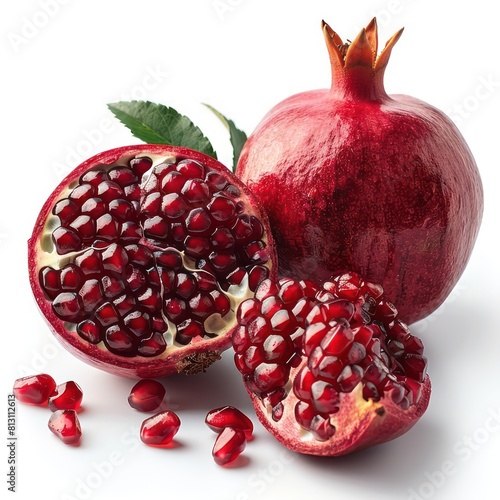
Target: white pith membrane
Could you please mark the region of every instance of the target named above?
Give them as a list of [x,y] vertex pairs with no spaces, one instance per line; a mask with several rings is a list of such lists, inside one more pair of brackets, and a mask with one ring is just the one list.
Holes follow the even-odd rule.
[[[192,276],[211,276],[213,281],[213,275],[205,270],[196,268],[196,259],[173,247],[161,245],[161,241],[154,241],[144,235],[144,228],[141,222],[142,236],[137,242],[122,242],[119,235],[116,240],[105,243],[84,244],[81,250],[71,251],[62,255],[58,253],[51,234],[61,225],[60,217],[49,213],[36,243],[32,265],[36,265],[36,275],[46,266],[59,271],[92,248],[101,255],[106,249],[116,244],[122,248],[134,244],[148,248],[153,253],[162,253],[176,252],[181,258],[182,266],[181,273]],[[163,281],[159,281],[159,292],[161,303],[156,314],[161,316],[166,328],[161,332],[166,344],[165,350],[149,359],[168,358],[172,352],[188,346],[190,350],[200,343],[204,344],[212,338],[221,338],[235,326],[235,312],[240,302],[253,295],[249,285],[248,274],[254,265],[236,263],[235,269],[242,265],[248,271],[236,284],[230,284],[223,290],[218,284],[210,291],[221,293],[229,299],[229,310],[223,317],[216,311],[201,321],[205,335],[192,337],[189,341],[180,343],[176,341],[177,325],[167,317],[164,310],[164,301],[165,293]],[[108,164],[97,164],[83,172],[52,200],[52,208],[59,201],[69,197],[74,188],[78,186],[85,172],[103,170],[108,172],[116,167],[129,167],[129,162],[134,159],[148,158],[152,160],[151,168],[143,175],[139,183],[141,191],[141,210],[144,200],[143,191],[158,166],[186,162],[196,163],[202,166],[204,174],[218,171],[198,160],[182,155],[178,157],[168,154],[154,154],[143,148],[141,151],[133,154],[124,154],[117,160]],[[220,192],[238,202],[238,211],[234,213],[236,218],[241,214],[258,217],[250,203],[244,203],[246,195],[229,181],[228,186],[235,188],[233,193]],[[67,333],[76,337],[72,341],[79,346],[84,346],[86,341],[76,331],[77,323],[59,319]],[[121,357],[121,353],[110,351],[102,339],[96,345],[88,342],[90,348],[108,352]],[[267,248],[267,236],[264,230],[259,240]],[[102,301],[94,310],[88,313],[86,319],[91,318],[95,321],[93,313],[102,305]],[[270,257],[266,262],[256,261],[256,265],[262,265],[269,269]],[[113,302],[117,297],[106,298],[103,294],[103,301]],[[122,356],[129,359],[143,356],[126,354]],[[215,189],[209,193],[212,199],[219,192]],[[45,300],[51,303],[55,299],[46,295]],[[127,289],[123,293],[132,295],[136,299],[134,293]],[[130,310],[118,319],[122,325],[125,314],[129,314]],[[154,266],[158,271],[158,263],[156,259]],[[141,308],[136,304],[132,311]],[[80,288],[86,283],[87,276]],[[40,282],[40,289],[45,290]],[[136,217],[140,222],[140,214]],[[213,227],[218,227],[215,221]],[[220,227],[226,227],[221,222]],[[171,289],[170,294],[176,294]],[[136,208],[136,213],[141,212]]]

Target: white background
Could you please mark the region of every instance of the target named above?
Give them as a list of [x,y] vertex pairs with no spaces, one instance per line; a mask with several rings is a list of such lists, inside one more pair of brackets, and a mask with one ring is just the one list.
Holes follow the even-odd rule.
[[[393,499],[497,499],[498,493],[498,461],[500,454],[500,337],[498,333],[499,263],[496,234],[498,226],[500,80],[498,18],[492,2],[481,0],[464,3],[447,0],[304,1],[292,0],[205,0],[179,1],[28,0],[3,3],[0,9],[1,115],[2,132],[0,218],[0,299],[3,429],[7,429],[7,397],[15,377],[46,370],[59,382],[75,379],[84,389],[84,411],[80,414],[84,435],[80,448],[64,446],[46,429],[50,410],[17,405],[17,498],[82,499],[139,498],[272,499],[278,498]],[[203,377],[175,377],[166,381],[170,405],[183,420],[175,450],[150,449],[138,441],[138,429],[144,416],[128,407],[126,400],[132,381],[107,375],[80,362],[56,345],[36,308],[27,279],[26,244],[39,208],[63,175],[82,158],[109,148],[137,142],[107,111],[106,103],[135,97],[165,103],[190,116],[212,140],[224,163],[232,159],[225,130],[200,103],[211,103],[249,133],[270,106],[293,93],[330,85],[328,59],[319,25],[323,18],[344,38],[352,39],[375,13],[379,20],[381,44],[403,25],[406,31],[395,49],[385,78],[388,93],[410,93],[452,114],[474,153],[485,187],[486,208],[481,233],[468,268],[447,302],[432,316],[412,328],[425,341],[434,390],[428,412],[410,433],[391,443],[340,459],[311,458],[288,453],[256,422],[256,437],[234,469],[217,467],[210,456],[215,435],[202,422],[208,409],[230,403],[254,415],[229,354]],[[5,443],[0,453],[2,498],[6,492],[7,451]]]

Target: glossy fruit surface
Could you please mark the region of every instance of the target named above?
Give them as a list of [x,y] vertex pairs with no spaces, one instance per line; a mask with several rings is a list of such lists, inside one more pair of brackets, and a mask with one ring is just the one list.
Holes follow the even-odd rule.
[[205,370],[230,344],[237,304],[252,293],[262,280],[273,274],[274,248],[266,217],[255,198],[243,184],[216,160],[192,150],[161,145],[137,145],[107,151],[88,159],[67,176],[51,194],[41,210],[28,246],[30,281],[37,304],[57,338],[76,356],[97,367],[115,374],[133,377],[157,377],[177,372],[194,373]]
[[[384,88],[383,76],[392,50],[402,32],[395,33],[378,55],[377,25],[374,19],[352,42],[345,42],[324,22],[323,30],[331,62],[332,76],[331,89],[309,91],[289,97],[270,110],[250,136],[241,154],[236,173],[261,200],[268,214],[278,250],[280,275],[323,282],[332,273],[354,271],[383,286],[388,299],[393,302],[405,322],[412,323],[429,315],[443,302],[459,279],[469,259],[479,230],[483,208],[483,190],[475,161],[464,139],[452,121],[436,108],[418,99],[404,95],[388,95]],[[418,63],[419,71],[425,71],[425,60]]]

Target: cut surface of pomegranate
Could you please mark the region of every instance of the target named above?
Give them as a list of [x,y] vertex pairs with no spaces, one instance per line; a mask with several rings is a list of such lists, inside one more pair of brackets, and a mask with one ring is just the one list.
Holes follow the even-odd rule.
[[47,405],[49,398],[54,392],[56,388],[56,383],[50,375],[46,374],[38,374],[20,378],[14,381],[13,392],[17,400],[23,403],[38,405]]
[[147,379],[143,379],[136,383],[131,390],[128,399],[129,405],[133,408],[140,411],[155,411],[160,407],[166,394],[166,390],[162,383],[155,380]]
[[225,427],[217,437],[212,451],[212,455],[215,462],[219,465],[225,465],[235,461],[245,449],[247,440],[246,439],[244,430],[237,428]]
[[68,382],[58,385],[53,394],[49,397],[48,406],[52,411],[61,410],[73,410],[77,411],[80,409],[83,396],[83,393],[79,385],[72,381],[68,381]]
[[[446,115],[431,105],[407,95],[387,95],[384,86],[384,74],[393,48],[403,31],[397,32],[378,53],[377,25],[374,18],[352,42],[345,42],[325,22],[322,26],[330,59],[332,79],[331,88],[300,93],[283,100],[266,114],[245,143],[235,172],[260,199],[269,217],[278,252],[280,275],[323,282],[332,274],[354,271],[383,286],[388,298],[398,309],[401,319],[410,324],[429,315],[441,305],[452,290],[466,267],[478,233],[483,213],[483,189],[476,163],[460,131]],[[417,72],[425,71],[425,54]]]
[[227,427],[237,428],[244,431],[247,441],[253,438],[253,424],[249,417],[240,410],[232,406],[225,406],[223,407],[214,409],[209,411],[205,418],[205,422],[210,429],[216,433],[220,433]]
[[140,431],[140,439],[146,444],[152,446],[165,446],[170,444],[178,431],[181,424],[180,420],[176,413],[170,410],[165,410],[147,419],[142,423]]
[[407,326],[399,320],[396,308],[385,298],[382,287],[365,281],[355,273],[345,273],[320,286],[311,282],[284,278],[277,283],[267,279],[261,283],[254,297],[241,303],[237,313],[239,325],[233,334],[236,366],[242,374],[245,385],[261,422],[279,441],[291,450],[306,454],[331,456],[340,455],[396,438],[410,429],[424,413],[428,405],[431,390],[422,341],[411,334]]
[[50,416],[48,424],[49,429],[60,439],[66,444],[79,444],[82,434],[80,423],[77,414],[75,410],[56,410]]
[[75,355],[93,365],[116,374],[133,377],[157,377],[176,372],[193,373],[203,370],[229,346],[237,304],[252,294],[261,281],[273,275],[274,248],[266,216],[250,191],[217,160],[191,150],[161,145],[137,145],[106,151],[82,163],[61,182],[43,206],[28,244],[30,281],[38,306],[58,339]]

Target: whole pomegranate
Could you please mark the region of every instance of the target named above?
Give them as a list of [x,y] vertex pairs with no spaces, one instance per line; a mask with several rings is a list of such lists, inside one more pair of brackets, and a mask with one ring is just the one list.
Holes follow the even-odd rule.
[[428,406],[431,390],[423,344],[399,318],[397,310],[385,297],[381,286],[366,281],[352,271],[336,277],[320,286],[310,281],[284,278],[277,282],[267,278],[260,284],[254,297],[241,303],[237,313],[239,326],[233,333],[235,360],[260,421],[275,438],[291,450],[311,455],[332,456],[342,455],[396,438],[406,432],[418,421]]
[[72,353],[91,364],[109,372],[132,377],[158,377],[174,372],[197,373],[221,357],[219,353],[230,346],[237,304],[252,295],[260,282],[273,275],[274,247],[266,216],[249,190],[218,161],[192,150],[162,145],[137,145],[106,151],[82,163],[59,184],[41,209],[28,245],[30,282],[37,303],[55,335]]
[[331,62],[332,76],[331,89],[306,92],[289,97],[270,110],[250,136],[242,151],[236,173],[261,200],[268,215],[278,251],[280,275],[324,281],[331,273],[352,270],[381,285],[406,322],[412,323],[432,313],[446,298],[462,274],[470,256],[480,225],[483,207],[482,185],[474,159],[462,136],[450,119],[437,109],[415,98],[403,95],[387,95],[382,79],[392,50],[403,30],[395,34],[377,57],[378,41],[377,26],[374,18],[352,43],[346,43],[324,22],[323,29]]

